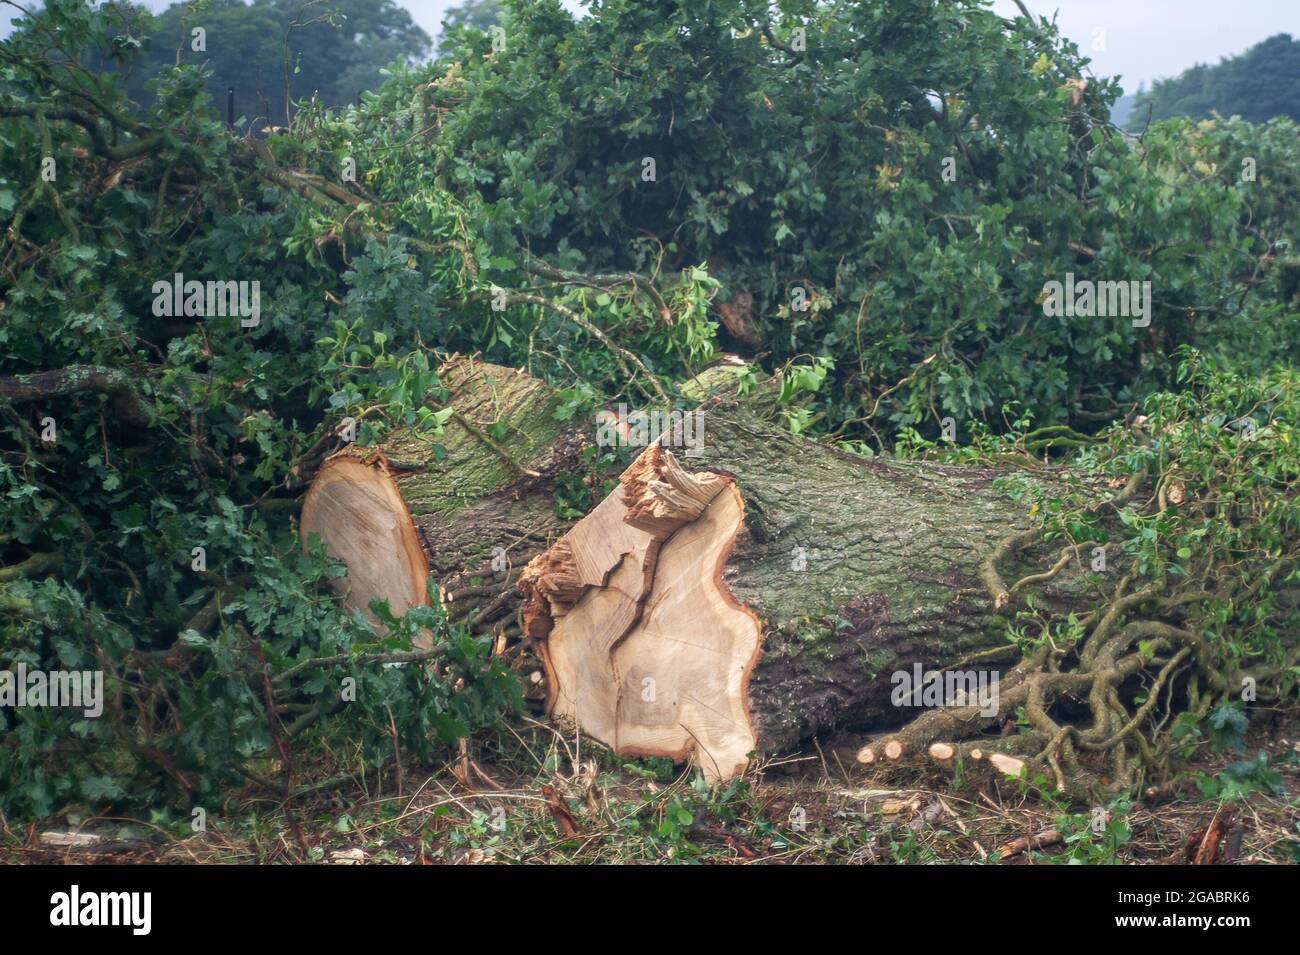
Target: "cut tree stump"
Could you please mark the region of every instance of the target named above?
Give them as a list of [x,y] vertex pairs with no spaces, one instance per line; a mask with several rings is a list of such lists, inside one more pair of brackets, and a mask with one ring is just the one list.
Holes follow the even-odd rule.
[[[351,449],[326,460],[303,506],[302,533],[320,533],[330,551],[348,564],[351,606],[386,597],[394,610],[423,600],[427,565],[451,611],[472,606],[475,626],[541,658],[544,679],[530,662],[519,675],[555,717],[569,720],[622,755],[693,760],[710,780],[743,772],[751,753],[778,755],[831,728],[889,729],[926,711],[899,703],[893,673],[961,667],[996,671],[1019,660],[981,579],[981,562],[1007,534],[1030,526],[1026,507],[993,486],[1003,470],[864,458],[793,435],[746,404],[715,395],[703,397],[703,446],[677,455],[671,434],[641,453],[623,473],[618,487],[576,524],[555,517],[553,485],[596,431],[564,428],[554,417],[555,397],[548,387],[515,371],[462,359],[442,372],[458,415],[448,422],[442,462],[414,438],[400,435],[379,449]],[[1081,569],[1069,566],[1035,592],[1039,605],[1067,610],[1078,603]],[[1032,547],[1001,565],[1005,575],[1050,564],[1047,548]],[[492,554],[509,555],[509,569],[493,571]],[[908,746],[923,754],[938,736]],[[729,373],[706,379],[728,387]],[[484,442],[487,427],[502,437]]]

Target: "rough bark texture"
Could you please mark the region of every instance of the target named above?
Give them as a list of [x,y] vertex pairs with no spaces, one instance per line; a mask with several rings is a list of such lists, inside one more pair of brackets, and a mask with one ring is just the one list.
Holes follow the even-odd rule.
[[[554,513],[552,481],[574,462],[584,437],[556,423],[549,389],[513,371],[466,361],[445,373],[460,418],[448,422],[447,459],[436,463],[427,448],[401,435],[369,466],[383,469],[407,507],[430,570],[453,608],[472,604],[482,616],[477,623],[529,643],[551,639],[558,613],[570,616],[564,640],[588,640],[608,662],[582,670],[582,692],[569,693],[551,660],[541,688],[552,711],[575,718],[593,735],[626,754],[695,758],[708,775],[726,778],[743,766],[744,752],[779,753],[831,728],[885,729],[923,712],[893,705],[891,673],[918,665],[929,671],[958,666],[996,670],[1018,660],[980,577],[980,564],[1007,534],[1030,525],[1025,508],[993,485],[1001,470],[860,458],[788,433],[744,404],[714,396],[704,398],[704,445],[678,456],[687,473],[716,472],[728,489],[694,519],[658,525],[643,512],[627,517],[640,490],[631,467],[600,525],[589,514],[586,544]],[[660,654],[654,702],[633,694],[647,674],[639,667],[657,640],[681,647],[676,656]],[[1068,568],[1037,595],[1047,605],[1069,606],[1082,583],[1077,568]],[[326,539],[374,532],[337,514],[323,529],[305,506],[303,534],[317,528]],[[723,718],[736,732],[690,724],[715,720],[718,709],[695,685],[671,685],[680,679],[738,697]],[[516,570],[530,556],[521,633],[514,628]],[[1020,566],[1043,566],[1044,552],[1033,548],[1001,567],[1010,580]],[[727,614],[730,604],[753,620],[757,653],[745,653],[744,627]],[[713,548],[718,563],[715,574],[691,565],[688,550]],[[615,517],[646,532],[623,540],[606,518],[613,507],[623,508]],[[508,547],[513,567],[505,576],[491,570],[493,547]],[[701,645],[717,638],[719,627],[732,628],[725,652],[695,654]],[[673,565],[674,587],[656,579],[656,563]],[[594,555],[584,570],[574,572],[574,553]],[[486,443],[480,432],[493,423],[500,438]],[[593,682],[608,679],[605,703]],[[709,612],[683,612],[693,602]]]
[[546,384],[519,371],[469,359],[460,359],[440,368],[440,376],[451,393],[449,404],[455,410],[438,442],[446,450],[443,460],[436,460],[427,438],[401,431],[381,447],[394,481],[410,511],[434,576],[440,580],[486,567],[489,573],[496,548],[503,548],[508,564],[520,567],[530,555],[545,547],[568,524],[555,516],[553,478],[575,467],[582,438],[556,420],[557,396]]
[[[690,463],[732,472],[746,507],[746,521],[722,577],[736,598],[764,621],[762,655],[749,684],[750,706],[762,751],[778,753],[827,728],[852,724],[875,729],[902,722],[918,710],[901,710],[891,703],[891,673],[920,664],[927,670],[947,669],[974,655],[1007,645],[1004,620],[996,616],[979,577],[979,564],[1000,540],[1018,527],[1029,527],[1024,507],[993,486],[1001,471],[914,462],[867,460],[801,439],[745,415],[743,409],[719,407],[706,414],[704,452]],[[1057,593],[1069,588],[1071,575],[1058,582]]]

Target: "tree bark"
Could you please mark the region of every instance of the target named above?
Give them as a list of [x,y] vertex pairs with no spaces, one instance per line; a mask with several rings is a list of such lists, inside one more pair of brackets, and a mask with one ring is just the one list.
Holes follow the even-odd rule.
[[[525,674],[553,715],[570,719],[621,754],[694,759],[709,778],[728,778],[743,770],[749,753],[777,754],[833,728],[886,729],[923,712],[919,705],[899,705],[895,674],[966,668],[993,672],[1020,659],[980,572],[984,560],[1008,535],[1031,526],[1026,509],[993,484],[1007,470],[864,458],[794,435],[754,411],[752,405],[712,395],[702,405],[703,436],[692,450],[669,451],[680,430],[638,456],[612,493],[576,525],[554,516],[553,481],[573,464],[587,436],[556,421],[550,389],[513,371],[467,362],[449,376],[453,404],[472,426],[448,429],[446,461],[435,462],[406,435],[376,453],[350,450],[327,461],[304,506],[303,533],[317,529],[352,571],[352,599],[410,593],[424,583],[417,560],[396,573],[380,523],[345,492],[363,469],[396,494],[384,498],[388,525],[407,534],[404,553],[414,544],[452,609],[471,603],[489,618],[477,622],[540,652],[545,678]],[[1071,565],[1037,592],[1040,604],[1062,610],[1075,604],[1085,583],[1080,568]],[[1004,574],[1052,563],[1036,545],[1004,561]],[[493,449],[473,433],[494,420],[502,437]],[[511,556],[509,570],[492,569],[493,547]],[[387,558],[390,573],[358,576]],[[531,556],[517,583],[525,601],[519,608],[514,569]]]

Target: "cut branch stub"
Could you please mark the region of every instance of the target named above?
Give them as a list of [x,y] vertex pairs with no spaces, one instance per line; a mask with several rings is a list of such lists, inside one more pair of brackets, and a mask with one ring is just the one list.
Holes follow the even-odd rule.
[[686,472],[669,451],[652,445],[621,475],[621,491],[610,495],[548,551],[534,559],[521,576],[525,633],[544,638],[543,656],[548,672],[548,707],[553,715],[567,718],[623,756],[665,756],[680,761],[692,756],[709,779],[727,778],[742,771],[756,743],[746,704],[749,675],[757,658],[762,628],[757,617],[733,600],[721,579],[721,570],[743,521],[744,505],[730,475]]

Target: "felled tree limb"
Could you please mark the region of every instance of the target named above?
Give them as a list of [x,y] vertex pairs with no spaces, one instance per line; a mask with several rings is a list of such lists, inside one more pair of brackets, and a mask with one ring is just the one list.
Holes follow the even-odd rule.
[[[138,157],[159,148],[163,140],[160,134],[142,135],[123,144],[115,144],[94,116],[84,111],[72,107],[31,104],[15,105],[0,105],[0,117],[24,117],[36,119],[63,120],[73,123],[85,131],[97,153],[111,160],[120,162]],[[133,124],[133,130],[143,130],[137,125]]]
[[136,427],[148,427],[153,417],[152,408],[140,394],[131,378],[122,370],[103,366],[77,365],[33,374],[0,377],[0,397],[15,403],[27,403],[89,392],[102,394],[110,398],[114,414],[125,425]]
[[662,319],[666,320],[671,317],[671,313],[665,301],[652,280],[633,271],[602,274],[591,274],[577,273],[560,269],[530,255],[524,261],[524,269],[534,275],[564,284],[605,290],[629,283],[653,301]]

